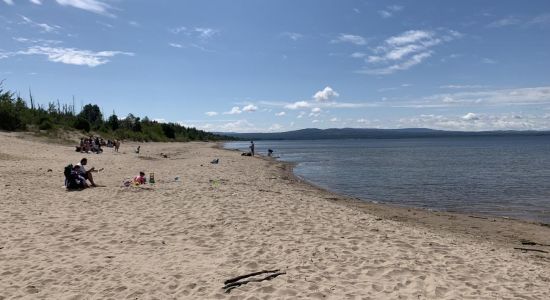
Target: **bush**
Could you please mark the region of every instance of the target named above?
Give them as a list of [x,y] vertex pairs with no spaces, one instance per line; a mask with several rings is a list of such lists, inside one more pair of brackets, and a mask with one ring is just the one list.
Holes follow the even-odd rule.
[[49,130],[54,128],[54,127],[51,121],[47,120],[44,120],[44,121],[40,123],[39,128],[41,130]]
[[90,123],[85,119],[80,117],[75,121],[75,123],[73,126],[75,129],[82,130],[89,132],[91,127]]

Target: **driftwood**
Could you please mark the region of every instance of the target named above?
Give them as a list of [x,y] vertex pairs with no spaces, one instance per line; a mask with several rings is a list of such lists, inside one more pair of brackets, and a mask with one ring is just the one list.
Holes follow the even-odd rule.
[[468,217],[472,218],[485,219],[489,219],[487,217],[483,217],[470,215]]
[[[223,289],[225,289],[225,293],[230,293],[232,289],[245,284],[252,282],[259,282],[263,281],[270,280],[286,273],[287,272],[279,272],[279,270],[265,270],[248,274],[235,277],[224,281],[224,285]],[[263,274],[272,273],[265,277],[261,278],[256,278],[240,281],[243,279]]]
[[523,245],[540,246],[549,246],[550,248],[550,244],[543,244],[527,240],[521,240],[521,244]]
[[525,251],[529,251],[545,253],[549,253],[548,251],[536,249],[529,248],[515,247],[514,248],[514,249],[519,250]]

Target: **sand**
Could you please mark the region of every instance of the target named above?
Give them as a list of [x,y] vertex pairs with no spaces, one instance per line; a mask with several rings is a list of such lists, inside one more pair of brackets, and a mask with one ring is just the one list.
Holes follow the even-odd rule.
[[[133,153],[136,144],[122,144],[120,154],[108,148],[102,155],[76,153],[71,146],[45,142],[11,133],[0,133],[0,299],[547,299],[550,292],[550,256],[546,253],[513,249],[517,246],[550,252],[550,227],[504,219],[422,211],[359,202],[318,189],[291,176],[288,165],[263,159],[241,156],[238,152],[218,149],[213,143],[142,143],[140,155]],[[69,193],[62,187],[64,165],[78,162],[83,156],[88,157],[89,166],[106,169],[96,175],[96,183],[105,186]],[[271,280],[244,284],[226,293],[222,288],[226,279],[256,271],[279,269],[283,274]],[[136,175],[141,170],[155,173],[156,184],[139,187],[122,187],[123,180]],[[520,239],[544,245],[521,245]],[[213,158],[219,158],[219,164],[209,164]]]

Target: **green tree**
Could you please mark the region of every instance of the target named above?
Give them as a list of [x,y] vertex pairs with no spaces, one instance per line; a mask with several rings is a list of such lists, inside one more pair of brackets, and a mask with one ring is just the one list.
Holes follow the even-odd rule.
[[103,121],[103,117],[100,108],[96,105],[88,104],[83,107],[82,111],[78,114],[78,117],[82,118],[88,121],[90,125],[92,125],[95,127],[99,127]]
[[18,112],[18,107],[20,102],[15,100],[12,93],[8,91],[4,92],[0,87],[0,129],[9,130],[13,131],[14,130],[25,129],[25,125],[22,121],[21,116]]
[[112,130],[115,131],[120,127],[120,123],[117,115],[113,112],[113,113],[109,118],[107,122],[107,126]]

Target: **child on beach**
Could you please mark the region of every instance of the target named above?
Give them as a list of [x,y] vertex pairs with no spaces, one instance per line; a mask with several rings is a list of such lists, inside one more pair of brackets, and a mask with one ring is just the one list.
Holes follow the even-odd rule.
[[139,175],[135,176],[132,181],[134,183],[132,184],[138,185],[145,184],[146,182],[145,174],[142,170],[140,173],[139,171]]

